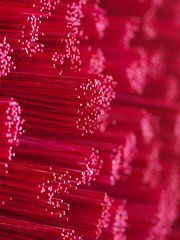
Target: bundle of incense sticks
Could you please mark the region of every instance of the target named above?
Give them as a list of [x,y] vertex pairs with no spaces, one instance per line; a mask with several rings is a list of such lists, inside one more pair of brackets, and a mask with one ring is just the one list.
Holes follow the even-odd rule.
[[180,176],[180,98],[179,89],[180,73],[179,69],[180,63],[180,0],[105,0],[101,1],[93,0],[0,0],[0,95],[1,129],[0,140],[1,144],[0,161],[0,239],[5,240],[81,240],[177,240],[180,236],[179,226]]

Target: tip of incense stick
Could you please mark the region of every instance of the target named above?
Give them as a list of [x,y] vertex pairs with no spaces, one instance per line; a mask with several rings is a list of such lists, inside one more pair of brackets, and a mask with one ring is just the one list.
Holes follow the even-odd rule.
[[136,60],[138,61],[134,61],[126,71],[127,77],[129,79],[129,83],[131,87],[132,91],[139,93],[137,94],[142,94],[142,93],[147,81],[146,77],[148,69],[147,64],[147,56],[146,52],[142,49],[138,49],[139,59]]
[[143,25],[142,30],[143,28],[143,34],[144,34],[146,38],[151,39],[155,38],[157,34],[156,32],[157,30],[155,26],[156,16],[155,18],[155,13],[156,13],[154,8],[150,9],[149,10],[145,15],[143,21]]
[[121,205],[119,205],[114,218],[113,229],[113,240],[117,240],[119,239],[126,240],[127,238],[125,233],[128,226],[127,219],[128,221],[128,214],[126,209],[126,205],[124,201]]
[[166,85],[166,87],[165,100],[169,103],[173,103],[177,100],[179,89],[179,83],[177,78],[175,77],[170,77],[172,76],[168,77]]
[[[12,148],[13,146],[17,146],[19,143],[19,136],[22,135],[23,131],[22,127],[23,121],[20,117],[21,111],[21,109],[17,102],[15,102],[13,98],[3,97],[1,95],[0,100],[0,108],[1,114],[0,118],[1,122],[1,130],[2,132],[0,136],[1,150],[1,161],[4,162],[8,162],[12,160],[12,159],[15,155],[16,154],[12,152]],[[5,168],[7,168],[8,164],[6,165],[5,163]],[[8,168],[5,172],[8,173]]]
[[97,236],[101,236],[99,235],[102,233],[102,229],[105,228],[107,228],[109,224],[111,214],[110,211],[112,205],[112,201],[113,201],[111,197],[110,198],[106,192],[104,195],[104,200],[102,204],[102,209],[101,218],[97,227],[100,230],[97,232]]
[[99,47],[95,53],[91,55],[89,66],[89,73],[98,74],[102,73],[105,67],[104,65],[105,59],[104,55],[101,49]]
[[154,49],[153,51],[151,50],[148,52],[149,56],[148,61],[149,67],[148,71],[148,75],[149,75],[154,78],[160,77],[164,72],[165,70],[165,58],[164,60],[165,56],[164,51],[161,49]]
[[111,185],[115,185],[115,182],[119,180],[120,178],[121,163],[122,159],[121,161],[122,155],[122,148],[120,145],[117,149],[113,149],[112,160],[112,167],[110,179],[111,181]]
[[150,152],[147,157],[147,164],[145,169],[143,173],[143,180],[142,178],[143,183],[148,184],[153,188],[157,186],[157,185],[160,180],[161,175],[162,171],[162,166],[159,159],[160,157],[160,152],[161,148],[159,143],[155,143],[157,144],[154,144]]
[[[101,39],[104,37],[105,31],[108,25],[108,19],[105,15],[105,10],[99,7],[98,3],[93,3],[95,4],[91,4],[91,11],[89,11],[89,5],[87,4],[84,5],[82,9],[82,12],[85,17],[85,19],[82,18],[82,24],[81,29],[83,29],[83,36],[86,40],[92,38]],[[86,22],[88,20],[92,27],[92,29],[90,29],[86,26]],[[86,18],[86,21],[83,21],[85,20]]]
[[93,149],[92,148],[92,153],[90,157],[89,158],[88,160],[87,158],[87,169],[83,177],[83,180],[85,184],[92,182],[90,181],[95,181],[97,176],[98,176],[100,171],[102,167],[102,161],[99,157],[97,150]]
[[169,177],[166,187],[162,190],[159,202],[157,215],[153,222],[154,222],[154,225],[150,231],[147,240],[164,239],[165,239],[165,237],[170,231],[173,223],[177,217],[178,208],[179,194],[178,190],[179,188],[179,178],[178,180],[179,171],[177,171],[177,169],[172,167],[170,176]]
[[0,78],[4,76],[7,76],[9,72],[10,74],[11,69],[15,69],[13,61],[11,59],[11,54],[13,50],[10,46],[10,45],[11,44],[7,43],[7,40],[5,36],[0,43]]
[[122,40],[123,46],[124,48],[128,48],[130,45],[131,40],[135,37],[135,33],[138,31],[139,27],[139,20],[137,18],[133,18],[133,17],[129,19],[125,25],[125,32]]
[[136,137],[134,133],[131,133],[127,135],[125,141],[125,143],[123,147],[123,157],[125,164],[126,166],[126,164],[129,165],[129,164],[132,160],[134,157],[136,153],[136,147],[137,141]]
[[152,142],[156,135],[156,131],[157,132],[159,127],[158,122],[158,118],[157,118],[151,114],[146,111],[143,111],[143,117],[141,121],[141,127],[142,135],[144,139],[145,143],[149,144],[150,143]]

